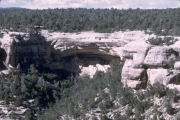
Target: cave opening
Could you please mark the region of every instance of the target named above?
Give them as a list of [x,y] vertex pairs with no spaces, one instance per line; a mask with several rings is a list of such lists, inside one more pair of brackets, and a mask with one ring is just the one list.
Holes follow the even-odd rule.
[[0,71],[7,69],[6,68],[5,63],[7,56],[6,51],[2,48],[0,48]]
[[51,42],[48,42],[45,37],[41,36],[41,34],[30,34],[28,40],[21,39],[25,37],[20,37],[20,42],[14,42],[11,48],[13,52],[10,57],[10,64],[15,67],[19,64],[22,71],[28,72],[28,70],[31,64],[33,64],[37,68],[40,73],[53,73],[58,75],[60,80],[67,79],[67,78],[77,74],[81,71],[80,70],[79,66],[81,65],[86,67],[90,65],[94,65],[98,64],[105,65],[109,64],[113,60],[119,60],[119,58],[120,57],[107,54],[104,53],[97,50],[93,50],[96,48],[82,47],[85,49],[79,51],[73,48],[63,52],[54,48]]

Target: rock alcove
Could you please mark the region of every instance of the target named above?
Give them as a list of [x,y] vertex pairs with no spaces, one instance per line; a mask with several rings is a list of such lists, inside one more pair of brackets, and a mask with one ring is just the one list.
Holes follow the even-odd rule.
[[[80,70],[79,66],[86,66],[99,64],[103,65],[107,65],[108,64],[113,60],[119,59],[119,56],[111,55],[103,51],[103,52],[99,50],[99,48],[96,43],[86,43],[76,44],[72,47],[69,49],[63,51],[54,48],[55,43],[52,43],[52,41],[47,41],[45,37],[44,37],[40,34],[30,34],[28,35],[12,35],[13,39],[12,43],[10,46],[10,50],[8,59],[5,57],[7,56],[5,51],[2,51],[5,49],[1,49],[2,58],[1,61],[3,62],[7,61],[6,64],[11,66],[14,67],[20,66],[20,69],[26,72],[30,66],[32,64],[36,65],[35,66],[39,71],[40,72],[57,73],[61,79],[64,79],[72,75],[80,72]],[[2,66],[3,70],[4,69],[6,68]],[[80,48],[82,49],[78,49],[78,47]],[[68,45],[72,45],[72,42],[71,44]],[[100,43],[103,45],[105,44]]]

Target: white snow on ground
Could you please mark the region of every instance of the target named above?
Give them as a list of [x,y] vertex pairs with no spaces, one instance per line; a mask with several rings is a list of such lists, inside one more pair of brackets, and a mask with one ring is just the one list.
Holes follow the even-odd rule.
[[106,72],[109,67],[110,69],[110,65],[103,65],[98,64],[94,65],[90,65],[87,67],[80,66],[81,71],[80,76],[89,75],[91,79],[92,77],[93,79],[93,77],[97,71],[99,71]]

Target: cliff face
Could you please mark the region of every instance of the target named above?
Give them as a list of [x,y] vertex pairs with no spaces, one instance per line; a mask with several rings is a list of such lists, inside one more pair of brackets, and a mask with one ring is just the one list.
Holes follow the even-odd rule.
[[179,89],[180,85],[180,80],[179,75],[180,71],[179,66],[179,53],[180,55],[179,47],[180,43],[178,40],[175,44],[168,46],[154,46],[149,44],[145,42],[138,43],[136,42],[132,42],[126,45],[125,46],[123,50],[123,57],[126,58],[125,64],[123,68],[122,75],[123,83],[130,87],[135,88],[137,89],[142,88],[147,85],[147,83],[151,84],[152,85],[158,82],[162,84],[171,88],[175,88]]
[[37,68],[41,71],[56,72],[63,75],[61,77],[65,77],[73,73],[82,72],[89,66],[97,67],[97,64],[106,65],[106,67],[113,60],[121,59],[125,58],[125,62],[122,73],[122,82],[126,85],[132,88],[138,89],[146,87],[147,83],[153,84],[159,82],[169,87],[174,88],[180,88],[179,75],[180,77],[180,56],[179,58],[180,50],[180,42],[178,37],[176,37],[178,41],[172,45],[168,46],[163,45],[159,46],[150,45],[146,40],[155,36],[156,35],[148,35],[141,31],[129,31],[125,32],[105,33],[86,32],[78,33],[63,33],[53,32],[51,33],[43,29],[40,34],[14,33],[16,32],[4,32],[4,37],[0,38],[1,46],[0,53],[1,57],[0,62],[0,69],[1,71],[9,69],[12,67],[19,67],[26,71],[30,64],[35,64]]
[[20,67],[23,70],[27,70],[31,64],[33,64],[40,70],[38,71],[47,72],[55,72],[61,75],[63,78],[68,76],[74,73],[78,73],[80,72],[82,67],[86,67],[90,65],[94,65],[99,64],[104,65],[108,64],[113,60],[121,58],[117,55],[114,55],[109,52],[111,49],[108,47],[118,46],[119,44],[108,42],[86,42],[71,40],[69,38],[65,38],[57,37],[59,38],[54,38],[50,40],[49,37],[42,33],[43,34],[31,34],[10,32],[8,33],[4,33],[5,35],[4,37],[0,39],[1,43],[1,48],[0,52],[2,57],[1,62],[2,66],[0,66],[3,73],[8,71],[6,70],[12,68],[16,67]]

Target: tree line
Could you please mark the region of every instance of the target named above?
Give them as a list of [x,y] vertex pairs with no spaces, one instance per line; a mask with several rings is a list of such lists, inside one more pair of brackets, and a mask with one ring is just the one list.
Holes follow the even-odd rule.
[[39,26],[43,28],[55,31],[68,32],[76,32],[93,30],[97,32],[110,32],[122,30],[148,30],[152,31],[157,34],[168,35],[180,35],[180,8],[172,9],[151,9],[147,10],[139,9],[129,9],[125,10],[113,9],[92,9],[78,8],[76,9],[71,8],[67,9],[46,9],[42,10],[18,9],[13,10],[11,9],[0,9],[0,27],[10,29],[14,31],[27,31],[32,28]]

